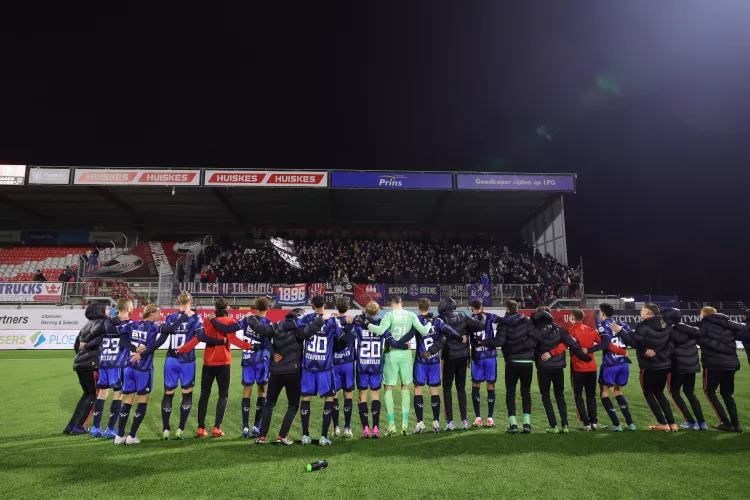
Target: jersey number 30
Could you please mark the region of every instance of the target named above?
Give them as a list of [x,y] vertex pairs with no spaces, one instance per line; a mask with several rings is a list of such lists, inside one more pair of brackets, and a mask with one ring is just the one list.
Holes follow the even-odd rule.
[[315,336],[312,340],[311,344],[308,345],[308,350],[315,353],[320,354],[326,354],[327,350],[328,338],[326,337]]

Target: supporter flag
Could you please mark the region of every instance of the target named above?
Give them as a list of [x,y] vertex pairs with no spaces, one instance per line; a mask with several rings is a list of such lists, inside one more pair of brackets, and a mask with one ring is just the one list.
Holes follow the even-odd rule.
[[326,283],[311,283],[309,286],[309,295],[311,299],[316,296],[324,296],[326,289]]
[[484,306],[492,306],[492,294],[491,285],[487,284],[486,285],[482,284],[467,285],[467,290],[470,303],[475,300],[479,300]]
[[290,306],[305,305],[307,302],[307,286],[304,284],[283,285],[276,288],[275,300],[277,305],[286,306]]

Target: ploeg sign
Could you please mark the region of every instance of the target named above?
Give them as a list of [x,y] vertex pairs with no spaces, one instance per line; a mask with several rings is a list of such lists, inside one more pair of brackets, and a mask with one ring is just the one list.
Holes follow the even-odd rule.
[[241,171],[219,170],[206,170],[204,185],[211,186],[265,187],[327,187],[328,181],[328,172],[296,171]]

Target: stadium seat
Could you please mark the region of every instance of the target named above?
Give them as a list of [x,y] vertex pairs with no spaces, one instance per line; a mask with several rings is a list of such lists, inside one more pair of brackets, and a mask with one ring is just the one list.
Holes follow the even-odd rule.
[[[67,246],[65,247],[16,247],[0,250],[0,281],[11,282],[22,282],[33,281],[37,271],[41,269],[43,274],[48,281],[57,281],[60,274],[68,265],[74,270],[79,266],[79,256],[90,251],[90,247]],[[108,248],[100,250],[99,262],[106,262],[126,250],[122,248]]]

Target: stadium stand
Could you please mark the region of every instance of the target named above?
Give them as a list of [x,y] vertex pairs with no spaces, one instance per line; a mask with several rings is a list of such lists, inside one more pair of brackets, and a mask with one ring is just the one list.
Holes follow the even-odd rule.
[[[37,270],[41,269],[42,273],[47,281],[57,281],[63,270],[68,266],[74,271],[78,269],[81,256],[90,252],[91,247],[38,247],[21,246],[0,250],[0,281],[7,282],[25,282],[34,281]],[[100,251],[99,262],[105,261],[125,251],[125,249],[107,248]]]
[[[266,241],[256,244],[233,243],[230,247],[219,250],[215,247],[208,247],[198,255],[195,279],[204,282],[250,283],[261,282],[308,282],[342,282],[404,284],[410,283],[461,284],[485,282],[498,285],[524,285],[522,299],[531,303],[548,302],[556,297],[575,296],[580,288],[581,278],[580,269],[574,269],[559,262],[551,256],[532,251],[530,247],[520,244],[513,248],[467,242],[388,241],[359,239],[345,240],[293,240],[294,249],[302,269],[296,269],[278,255]],[[186,279],[190,281],[191,272],[186,272]]]

